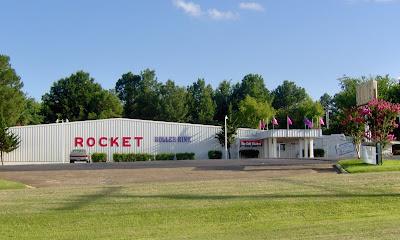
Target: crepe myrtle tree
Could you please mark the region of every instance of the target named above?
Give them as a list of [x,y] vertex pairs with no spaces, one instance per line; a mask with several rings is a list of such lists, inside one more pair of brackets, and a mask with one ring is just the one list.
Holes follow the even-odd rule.
[[3,117],[0,117],[0,154],[1,164],[4,165],[3,159],[4,153],[8,153],[13,151],[18,148],[20,144],[20,140],[18,136],[13,133],[9,131],[9,129],[6,125],[5,121]]
[[393,132],[395,129],[399,127],[395,120],[400,113],[400,104],[396,104],[383,100],[373,99],[365,106],[361,107],[359,111],[365,120],[365,122],[368,126],[368,131],[366,134],[366,138],[371,141],[375,143],[380,143],[383,148],[391,141],[395,140]]
[[360,154],[361,144],[363,141],[365,137],[365,120],[362,114],[362,109],[356,107],[352,107],[352,108],[345,110],[344,113],[339,116],[341,120],[341,122],[342,128],[345,134],[352,137],[352,141],[355,147],[358,159],[360,159]]

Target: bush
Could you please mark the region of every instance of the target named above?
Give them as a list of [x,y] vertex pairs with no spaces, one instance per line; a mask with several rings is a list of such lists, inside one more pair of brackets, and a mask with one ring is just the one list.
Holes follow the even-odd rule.
[[395,155],[400,155],[400,144],[394,144],[396,145],[392,145],[392,154]]
[[325,156],[325,152],[324,149],[314,149],[314,157],[324,157]]
[[91,161],[94,162],[106,162],[107,160],[107,154],[105,153],[93,153],[91,156]]
[[175,154],[171,153],[159,153],[161,154],[157,154],[155,157],[155,160],[174,160],[175,156]]
[[115,153],[114,152],[113,157],[114,162],[125,162],[144,161],[148,161],[153,160],[153,155],[144,153],[137,153],[139,154],[133,153],[126,153],[118,154],[120,153]]
[[239,153],[242,158],[258,158],[259,156],[259,150],[251,149],[247,149],[243,150],[240,150]]
[[187,152],[183,153],[176,153],[176,159],[179,160],[194,160],[195,158],[195,153],[192,153]]
[[211,159],[222,159],[222,152],[217,150],[212,150],[208,152],[208,158]]

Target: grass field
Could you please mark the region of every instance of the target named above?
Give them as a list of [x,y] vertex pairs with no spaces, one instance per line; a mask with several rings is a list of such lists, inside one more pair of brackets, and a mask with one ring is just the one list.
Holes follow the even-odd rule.
[[350,159],[352,160],[343,160],[339,161],[339,163],[347,172],[352,173],[356,173],[375,172],[379,172],[396,171],[400,171],[400,160],[384,160],[382,165],[372,165],[362,162],[362,160],[354,159]]
[[0,239],[230,239],[398,239],[400,235],[400,173],[371,173],[351,175],[323,174],[316,174],[266,179],[258,181],[250,180],[220,180],[172,183],[150,183],[125,186],[117,186],[46,188],[11,190],[0,190],[0,222],[1,230]]
[[10,181],[2,180],[0,178],[0,190],[13,189],[21,189],[27,187],[24,184]]

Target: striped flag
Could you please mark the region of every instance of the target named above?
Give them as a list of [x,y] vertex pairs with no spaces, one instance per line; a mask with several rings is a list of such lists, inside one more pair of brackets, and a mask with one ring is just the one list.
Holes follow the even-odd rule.
[[324,121],[322,117],[320,117],[319,122],[321,126],[324,126],[325,125]]
[[279,125],[277,119],[275,117],[272,119],[272,123],[275,127],[275,125]]

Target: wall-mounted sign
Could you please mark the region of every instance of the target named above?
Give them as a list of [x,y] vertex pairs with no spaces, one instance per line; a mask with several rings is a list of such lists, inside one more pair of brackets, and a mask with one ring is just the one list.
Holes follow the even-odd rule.
[[125,136],[121,137],[102,137],[98,138],[92,137],[85,138],[81,137],[75,137],[74,140],[74,146],[77,147],[93,147],[97,145],[101,147],[132,147],[132,145],[136,145],[134,146],[139,147],[141,146],[141,142],[144,138],[141,136]]
[[158,136],[156,137],[155,138],[155,142],[164,143],[191,143],[192,137],[190,136]]
[[264,141],[260,140],[240,140],[240,146],[243,147],[257,147],[262,146],[262,142]]

